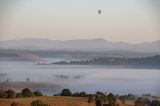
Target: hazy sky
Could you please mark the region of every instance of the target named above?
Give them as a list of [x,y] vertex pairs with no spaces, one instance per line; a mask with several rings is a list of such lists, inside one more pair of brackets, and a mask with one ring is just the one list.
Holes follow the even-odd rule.
[[[97,38],[103,38],[109,41],[117,42],[121,41],[133,43],[145,42],[149,42],[154,41],[160,39],[160,21],[159,17],[160,9],[160,0],[0,0],[0,40],[6,40],[28,38],[44,38],[56,40],[82,39]],[[98,9],[102,9],[102,14],[100,15],[97,13]]]

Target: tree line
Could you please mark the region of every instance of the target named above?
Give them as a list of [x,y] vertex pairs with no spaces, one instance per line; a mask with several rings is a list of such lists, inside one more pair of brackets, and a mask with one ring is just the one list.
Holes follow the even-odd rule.
[[[55,96],[63,96],[80,97],[84,97],[88,99],[88,103],[94,103],[95,105],[96,106],[119,106],[116,101],[119,100],[121,101],[121,103],[125,104],[126,100],[131,100],[135,101],[134,104],[136,106],[160,106],[160,101],[158,100],[153,100],[151,101],[150,99],[141,97],[137,97],[131,94],[125,95],[120,95],[122,96],[111,94],[113,93],[108,93],[108,94],[98,91],[94,94],[88,94],[85,92],[79,92],[71,93],[73,92],[69,89],[65,88],[60,93],[52,95]],[[29,88],[25,88],[20,92],[16,92],[11,89],[4,91],[0,90],[0,98],[10,98],[8,99],[19,98],[32,97],[43,96],[43,95],[39,90],[33,91],[32,92]],[[33,102],[32,100],[31,106],[51,106],[49,105],[44,103],[40,100],[34,100]],[[17,103],[12,103],[11,106],[21,106]]]
[[28,88],[23,89],[21,92],[15,92],[14,90],[10,89],[6,91],[0,90],[0,98],[16,98],[29,97],[39,96],[43,96],[43,94],[38,90],[37,90],[33,92]]
[[94,102],[96,106],[119,106],[116,101],[119,100],[124,104],[125,104],[125,101],[128,100],[132,100],[134,101],[134,105],[137,106],[160,106],[160,101],[158,100],[153,100],[151,101],[150,99],[141,97],[137,97],[132,94],[124,95],[121,96],[117,95],[112,94],[114,93],[105,94],[99,91],[96,92],[96,94],[88,94],[85,92],[77,92],[73,93],[68,89],[64,89],[61,91],[62,92],[53,96],[66,96],[81,97],[87,97],[88,99],[88,103],[90,103]]

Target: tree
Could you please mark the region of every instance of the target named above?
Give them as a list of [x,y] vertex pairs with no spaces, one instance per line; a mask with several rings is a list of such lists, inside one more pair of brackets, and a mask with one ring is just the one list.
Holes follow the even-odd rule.
[[160,106],[160,101],[156,100],[154,100],[151,102],[151,106]]
[[87,97],[87,93],[86,92],[82,92],[78,93],[80,92],[76,92],[72,94],[72,96],[79,97]]
[[9,89],[9,90],[5,92],[5,97],[8,98],[16,98],[17,95],[16,92],[11,89]]
[[23,97],[33,97],[33,94],[29,88],[26,88],[22,90],[22,93]]
[[145,106],[144,101],[144,99],[140,97],[135,101],[135,106]]
[[96,106],[101,106],[106,102],[107,98],[105,95],[106,94],[102,94],[104,93],[98,91],[96,94],[95,98],[95,102]]
[[63,89],[61,92],[61,96],[71,96],[72,94],[72,92],[68,89]]
[[112,106],[116,106],[116,100],[115,96],[111,93],[110,92],[108,96],[107,94],[108,104],[110,104]]
[[80,92],[79,95],[81,97],[86,97],[87,95],[87,93],[85,92]]
[[43,94],[38,90],[34,92],[34,96],[43,96]]

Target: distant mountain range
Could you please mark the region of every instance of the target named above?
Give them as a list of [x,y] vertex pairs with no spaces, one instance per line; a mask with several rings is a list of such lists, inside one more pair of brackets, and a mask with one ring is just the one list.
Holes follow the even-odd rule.
[[19,49],[36,50],[59,50],[76,51],[101,51],[118,50],[128,51],[141,52],[147,52],[152,53],[152,52],[156,53],[160,53],[160,40],[153,42],[146,43],[132,44],[121,42],[110,42],[103,39],[98,38],[94,39],[85,39],[69,40],[65,41],[53,40],[43,39],[35,38],[31,38],[29,39],[12,40],[8,41],[0,41],[0,49]]

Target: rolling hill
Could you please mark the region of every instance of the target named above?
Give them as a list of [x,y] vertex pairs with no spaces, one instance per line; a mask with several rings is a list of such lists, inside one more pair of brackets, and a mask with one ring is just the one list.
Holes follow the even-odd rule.
[[20,49],[37,50],[63,50],[80,51],[100,51],[117,50],[131,51],[140,52],[160,52],[160,41],[150,42],[136,44],[132,44],[121,42],[110,42],[100,38],[90,39],[79,39],[63,41],[55,40],[43,39],[35,38],[31,38],[29,39],[22,39],[16,40],[4,41],[0,41],[0,48],[3,49]]

